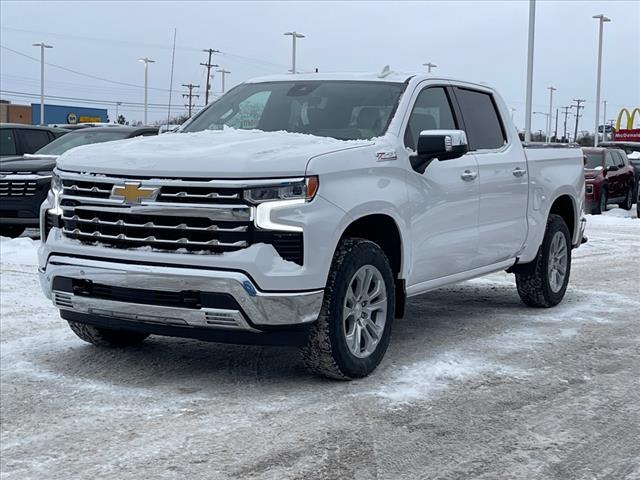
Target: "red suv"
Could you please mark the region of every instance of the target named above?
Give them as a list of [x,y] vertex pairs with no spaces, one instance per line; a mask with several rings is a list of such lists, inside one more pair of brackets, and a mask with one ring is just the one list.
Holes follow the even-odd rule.
[[585,207],[586,213],[599,214],[606,210],[607,204],[613,203],[624,209],[629,210],[633,207],[634,200],[633,196],[634,190],[634,170],[623,150],[615,148],[583,148],[585,163],[584,171],[586,186],[586,198]]

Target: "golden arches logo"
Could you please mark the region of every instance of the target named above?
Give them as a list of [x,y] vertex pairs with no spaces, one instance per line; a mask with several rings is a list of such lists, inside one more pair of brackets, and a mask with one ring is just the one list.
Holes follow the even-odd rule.
[[621,109],[617,118],[616,130],[621,130],[621,125],[623,114],[626,114],[627,123],[626,130],[632,130],[635,116],[636,112],[640,119],[640,108],[634,108],[632,112],[631,112],[626,108]]

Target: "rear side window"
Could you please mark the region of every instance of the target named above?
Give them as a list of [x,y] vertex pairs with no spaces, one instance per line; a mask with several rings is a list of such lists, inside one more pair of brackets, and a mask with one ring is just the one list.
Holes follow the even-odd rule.
[[416,146],[419,134],[424,130],[443,130],[456,129],[457,127],[448,97],[443,87],[427,87],[419,93],[413,109],[405,132],[404,141],[406,147],[416,150]]
[[627,165],[626,155],[621,151],[617,149],[615,153],[618,159],[618,165],[621,169],[622,168]]
[[17,151],[14,133],[12,129],[0,129],[0,155],[16,155]]
[[606,154],[606,163],[605,165],[608,169],[608,167],[617,166],[617,162],[616,159],[613,158],[613,155],[611,151],[607,151]]
[[482,92],[461,88],[456,88],[456,95],[463,117],[470,150],[493,149],[497,149],[503,147],[506,142],[506,136],[498,113],[492,95]]
[[24,153],[34,153],[42,147],[48,144],[51,140],[47,131],[41,130],[21,130],[22,141],[24,148]]

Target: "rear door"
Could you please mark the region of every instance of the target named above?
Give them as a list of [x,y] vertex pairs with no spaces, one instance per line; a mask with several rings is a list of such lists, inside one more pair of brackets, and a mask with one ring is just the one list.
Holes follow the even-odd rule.
[[[611,150],[606,150],[605,157],[605,165],[607,182],[608,196],[610,198],[615,198],[623,196],[621,185],[621,174],[623,173],[618,167],[618,157],[614,156],[614,152]],[[609,170],[611,167],[618,168],[617,170]]]
[[470,151],[476,155],[479,171],[479,253],[474,268],[493,264],[515,257],[522,247],[526,239],[527,227],[528,177],[526,159],[520,143],[515,137],[515,133],[508,135],[498,107],[498,103],[491,90],[478,87],[455,87],[455,95],[461,111]]

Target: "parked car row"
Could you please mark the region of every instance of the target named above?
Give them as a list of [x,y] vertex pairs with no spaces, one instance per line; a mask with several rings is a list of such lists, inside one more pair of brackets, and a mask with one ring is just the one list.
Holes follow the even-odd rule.
[[[27,227],[37,227],[39,223],[39,210],[49,191],[52,173],[59,155],[75,147],[141,136],[157,135],[158,127],[114,127],[96,127],[71,131],[64,131],[64,136],[59,136],[52,141],[48,142],[34,153],[26,153],[22,155],[4,156],[0,158],[0,236],[18,237]],[[49,135],[56,135],[59,130],[43,127],[25,128],[23,133],[19,128],[6,128],[3,124],[2,129],[3,136],[8,129],[19,133],[9,133],[19,140],[15,144],[23,146],[21,134],[28,138],[31,130]]]
[[606,146],[594,148],[583,148],[585,184],[585,212],[595,214],[601,214],[609,204],[614,204],[626,210],[631,210],[637,194],[637,174],[624,149],[617,146]]

